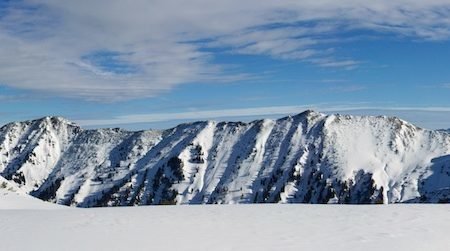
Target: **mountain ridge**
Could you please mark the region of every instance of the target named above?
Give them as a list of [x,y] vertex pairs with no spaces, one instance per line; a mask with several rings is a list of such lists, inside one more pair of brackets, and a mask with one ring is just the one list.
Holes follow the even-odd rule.
[[327,115],[309,110],[293,116],[288,116],[275,120],[266,119],[249,122],[228,122],[202,121],[182,124],[166,130],[127,131],[119,128],[85,129],[61,117],[46,117],[30,121],[10,123],[0,128],[0,175],[15,183],[28,193],[43,200],[79,207],[161,204],[258,203],[384,203],[407,202],[449,202],[450,189],[450,135],[444,132],[422,129],[396,117],[376,116]]

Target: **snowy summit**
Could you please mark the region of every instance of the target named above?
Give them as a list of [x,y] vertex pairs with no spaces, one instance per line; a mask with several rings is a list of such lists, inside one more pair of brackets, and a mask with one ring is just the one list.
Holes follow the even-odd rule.
[[47,117],[37,120],[12,123],[0,128],[0,174],[26,193],[43,200],[65,205],[84,207],[169,204],[293,203],[348,203],[353,204],[415,202],[450,202],[450,135],[446,132],[425,130],[393,117],[350,116],[346,115],[327,115],[311,111],[307,111],[300,114],[275,120],[257,120],[249,123],[208,121],[183,124],[167,130],[127,131],[118,128],[87,130],[59,117]]

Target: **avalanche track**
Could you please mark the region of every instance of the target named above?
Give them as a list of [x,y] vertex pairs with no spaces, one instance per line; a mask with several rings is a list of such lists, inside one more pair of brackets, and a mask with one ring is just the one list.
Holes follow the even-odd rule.
[[127,131],[118,128],[86,130],[60,117],[47,117],[37,120],[11,123],[0,128],[0,175],[26,193],[43,200],[71,206],[86,207],[174,204],[293,203],[344,203],[357,204],[413,202],[450,202],[450,133],[445,131],[434,131],[422,129],[397,118],[385,117],[365,117],[341,115],[329,115],[308,111],[297,115],[274,120],[259,120],[248,123],[207,121],[184,124],[167,130]]

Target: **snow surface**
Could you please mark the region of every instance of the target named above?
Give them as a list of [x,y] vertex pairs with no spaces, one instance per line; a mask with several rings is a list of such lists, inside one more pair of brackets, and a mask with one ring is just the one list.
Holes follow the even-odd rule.
[[[27,194],[21,189],[14,184],[8,181],[2,177],[0,177],[0,210],[9,209],[52,209],[65,208],[59,205],[47,202],[42,201]],[[4,225],[1,222],[3,221],[0,221],[0,225]]]
[[2,250],[162,250],[346,250],[375,250],[421,250],[445,251],[450,247],[448,232],[450,228],[450,206],[440,204],[366,205],[315,205],[293,204],[225,205],[175,206],[151,206],[85,209],[73,208],[54,210],[41,210],[33,204],[26,210],[0,210],[0,244]]
[[[327,115],[310,111],[276,120],[259,120],[248,123],[234,122],[199,122],[183,124],[169,130],[129,132],[117,128],[111,129],[85,130],[66,120],[56,117],[48,117],[37,120],[8,124],[0,129],[0,175],[12,182],[31,195],[54,203],[83,207],[167,204],[304,203],[384,203],[419,202],[450,202],[450,134],[446,132],[424,130],[397,118],[361,116]],[[181,163],[176,167],[168,162],[176,158]]]
[[[155,206],[100,208],[71,208],[41,201],[27,194],[37,186],[45,186],[45,175],[49,188],[53,185],[52,175],[65,174],[53,201],[82,203],[91,196],[113,187],[113,182],[123,182],[124,194],[138,194],[146,204],[143,187],[153,188],[151,182],[156,170],[172,156],[178,156],[183,162],[184,180],[172,186],[179,191],[178,204],[212,202],[198,195],[213,195],[227,203],[251,202],[252,191],[260,192],[260,183],[278,170],[283,170],[282,175],[270,185],[269,201],[275,201],[275,195],[280,194],[281,202],[296,202],[309,191],[318,191],[323,181],[329,182],[333,177],[345,179],[358,176],[354,173],[361,169],[372,172],[375,185],[384,187],[385,202],[407,201],[418,196],[419,191],[424,190],[429,202],[438,202],[440,198],[450,198],[450,136],[446,133],[422,130],[401,121],[386,118],[309,115],[308,121],[296,116],[275,121],[265,120],[248,124],[211,122],[187,124],[164,132],[150,131],[132,133],[114,129],[106,129],[80,132],[72,125],[51,122],[52,118],[46,118],[36,125],[29,123],[15,123],[3,128],[0,150],[0,168],[14,179],[7,180],[0,176],[0,250],[336,250],[362,250],[366,251],[393,250],[449,250],[450,204],[342,205],[274,204],[239,205]],[[292,169],[294,178],[305,177],[305,182],[288,181],[288,174]],[[24,174],[25,184],[15,184],[14,177],[20,181],[16,168]],[[311,202],[320,201],[313,194]],[[200,155],[204,161],[194,160]],[[336,196],[328,202],[336,202]],[[112,195],[121,194],[121,189]]]

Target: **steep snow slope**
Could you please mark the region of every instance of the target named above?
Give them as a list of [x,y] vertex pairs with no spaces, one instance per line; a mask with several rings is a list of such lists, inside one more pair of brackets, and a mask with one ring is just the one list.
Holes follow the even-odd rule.
[[22,189],[18,188],[15,184],[10,182],[6,180],[2,177],[0,177],[0,210],[7,209],[40,209],[38,210],[47,209],[60,209],[65,207],[58,205],[40,200],[29,195],[25,193]]
[[160,204],[243,203],[384,203],[407,202],[450,202],[450,133],[424,130],[399,119],[384,117],[363,117],[339,115],[326,115],[310,111],[299,114],[275,120],[260,120],[249,123],[233,122],[199,122],[180,125],[170,130],[129,132],[118,129],[85,130],[61,118],[55,117],[6,125],[0,129],[0,174],[32,195],[47,201],[83,207]]
[[371,251],[388,250],[447,251],[450,244],[448,233],[450,226],[450,207],[446,205],[384,205],[380,206],[348,205],[300,205],[261,205],[187,206],[107,208],[59,210],[0,210],[1,233],[0,240],[2,250],[154,250],[316,250]]
[[41,186],[52,171],[71,140],[78,131],[78,127],[61,118],[55,117],[47,117],[39,120],[20,123],[14,123],[7,125],[0,129],[0,171],[5,178],[12,180],[21,185],[23,189],[29,192]]

